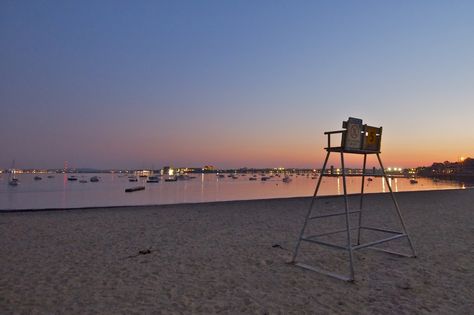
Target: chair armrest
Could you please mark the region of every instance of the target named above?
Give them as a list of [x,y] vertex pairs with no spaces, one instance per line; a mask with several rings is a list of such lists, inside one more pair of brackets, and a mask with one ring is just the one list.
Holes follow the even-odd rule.
[[347,130],[339,130],[337,131],[332,131],[324,132],[325,135],[329,135],[333,134],[342,133],[346,131]]
[[344,138],[344,132],[345,134],[346,130],[339,130],[335,131],[331,131],[325,132],[323,133],[328,136],[328,141],[327,148],[331,148],[331,135],[334,134],[340,134],[342,133]]

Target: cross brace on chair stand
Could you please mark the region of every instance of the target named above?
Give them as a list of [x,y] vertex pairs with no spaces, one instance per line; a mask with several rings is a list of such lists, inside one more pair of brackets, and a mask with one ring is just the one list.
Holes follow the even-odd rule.
[[[336,131],[332,132],[325,132],[328,136],[328,141],[327,154],[315,189],[314,194],[296,245],[291,262],[297,266],[346,281],[354,281],[353,251],[361,249],[369,248],[404,257],[417,257],[413,245],[409,236],[398,204],[396,200],[381,160],[379,150],[375,151],[367,150],[347,150],[342,147],[331,147],[330,142],[330,135],[336,133],[341,133],[346,131]],[[363,201],[364,193],[364,183],[366,175],[367,154],[376,154],[379,163],[392,200],[394,204],[398,218],[401,223],[402,232],[367,226],[362,226]],[[331,153],[340,153],[342,172],[344,197],[345,211],[337,213],[319,215],[311,216],[315,199],[316,200],[323,176],[328,176],[325,173],[328,160]],[[349,274],[348,276],[329,271],[302,263],[296,261],[300,245],[302,241],[324,246],[335,249],[347,251],[349,258]],[[344,153],[359,154],[363,154],[362,182],[361,187],[359,210],[349,211],[346,181],[346,174],[344,162]],[[313,220],[322,219],[335,216],[345,216],[345,229],[338,230],[324,233],[306,236],[304,234],[309,221]],[[375,247],[372,246],[402,238],[406,238],[412,254],[408,255]],[[391,235],[385,238],[363,244],[360,244],[360,236],[361,230],[367,230],[387,233]],[[318,239],[320,237],[339,233],[346,233],[346,245],[344,246],[323,241]],[[357,213],[359,215],[358,220],[358,224],[355,228],[350,226],[349,215]],[[351,232],[357,229],[356,245],[352,245]]]

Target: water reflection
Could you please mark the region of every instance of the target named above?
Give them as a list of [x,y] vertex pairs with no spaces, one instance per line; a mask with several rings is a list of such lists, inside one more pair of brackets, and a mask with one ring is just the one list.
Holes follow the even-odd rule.
[[[140,178],[138,183],[130,183],[127,177],[122,177],[110,174],[101,174],[101,181],[97,183],[81,183],[67,180],[67,174],[57,176],[53,178],[45,178],[41,181],[34,181],[34,175],[23,173],[20,177],[20,184],[16,187],[11,187],[4,181],[0,181],[0,210],[15,209],[89,207],[96,206],[163,204],[189,202],[201,202],[248,199],[276,198],[287,197],[310,196],[314,193],[317,181],[305,176],[293,175],[291,183],[283,183],[282,178],[274,177],[265,182],[260,180],[248,181],[251,175],[241,176],[235,179],[227,177],[220,178],[214,174],[201,174],[194,179],[174,182],[146,183],[146,179]],[[442,181],[434,182],[430,179],[418,178],[418,184],[411,184],[407,178],[392,178],[388,182],[395,192],[414,190],[445,189],[473,187],[473,184],[456,182]],[[323,177],[318,195],[340,195],[344,193],[343,181],[341,177]],[[364,186],[364,193],[385,192],[389,191],[384,178],[380,177],[370,181]],[[360,193],[363,180],[359,177],[348,177],[346,183],[347,193]],[[129,193],[124,193],[125,188],[140,185],[147,187],[144,191]],[[86,178],[97,174],[78,174]]]

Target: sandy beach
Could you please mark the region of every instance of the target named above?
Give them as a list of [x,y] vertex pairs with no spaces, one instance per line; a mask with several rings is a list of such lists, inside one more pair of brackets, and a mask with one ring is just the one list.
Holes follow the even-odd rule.
[[[256,314],[471,314],[474,306],[474,189],[401,193],[396,195],[417,253],[418,258],[402,258],[366,249],[355,252],[355,283],[347,283],[288,264],[311,198],[298,198],[142,207],[102,208],[81,210],[0,213],[0,314],[110,314],[127,313],[187,314],[191,313]],[[373,226],[397,227],[391,202],[387,194],[367,195],[364,222]],[[345,270],[345,257],[338,251],[328,250],[315,245],[303,245],[298,259],[334,270]],[[342,197],[321,198],[318,204],[328,211],[342,208]],[[340,228],[342,221],[334,219],[316,229]],[[385,246],[401,250],[407,249],[406,244],[394,242]],[[357,199],[350,197],[351,205],[357,205]],[[363,235],[367,240],[375,236]]]

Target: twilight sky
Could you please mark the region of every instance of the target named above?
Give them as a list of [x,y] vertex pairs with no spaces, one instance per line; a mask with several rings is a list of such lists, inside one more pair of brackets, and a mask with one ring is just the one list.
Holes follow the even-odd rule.
[[[361,117],[367,124],[383,126],[382,156],[386,165],[403,167],[428,165],[435,161],[456,160],[461,156],[474,156],[474,1],[107,1],[5,1],[0,1],[0,168],[9,168],[14,158],[17,167],[60,168],[66,160],[71,167],[132,168],[214,165],[218,167],[320,167],[324,156],[324,130],[337,130],[348,116]],[[350,166],[360,159],[349,159]]]

